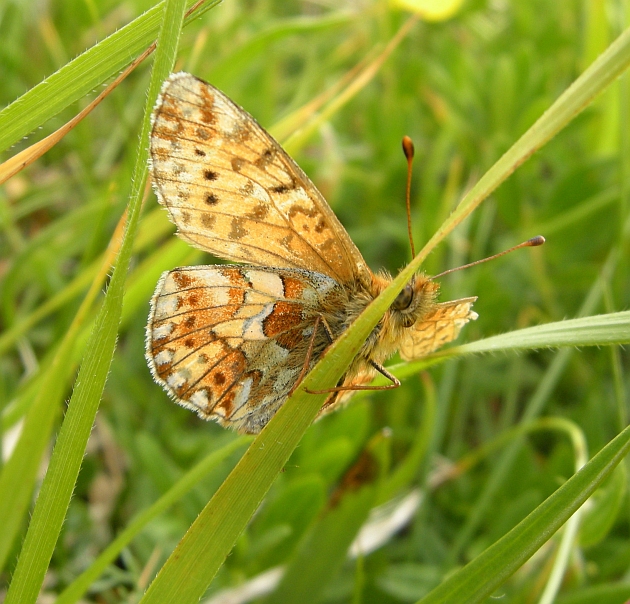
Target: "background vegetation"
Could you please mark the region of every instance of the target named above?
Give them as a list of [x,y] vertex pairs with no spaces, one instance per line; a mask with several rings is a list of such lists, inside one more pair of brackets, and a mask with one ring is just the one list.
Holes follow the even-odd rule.
[[[626,2],[468,1],[448,21],[415,23],[395,48],[387,47],[410,17],[382,3],[325,3],[228,0],[186,26],[176,65],[217,85],[279,137],[324,194],[373,269],[396,270],[410,260],[404,204],[405,166],[399,143],[405,133],[416,141],[412,221],[417,248],[429,239],[462,196],[626,27]],[[589,458],[624,428],[627,423],[628,354],[620,348],[592,347],[461,358],[409,376],[400,390],[364,396],[310,428],[210,587],[208,597],[282,565],[288,570],[273,602],[414,602],[505,534],[569,478],[582,458]],[[138,67],[103,103],[41,159],[7,182],[0,191],[0,396],[4,457],[8,458],[29,410],[50,407],[38,438],[21,446],[33,453],[20,472],[7,464],[1,497],[13,510],[18,484],[5,476],[23,477],[21,496],[34,497],[49,458],[47,421],[55,438],[61,421],[60,404],[68,398],[104,289],[106,251],[131,195],[151,60]],[[215,261],[175,240],[165,214],[150,193],[144,204],[127,283],[117,347],[73,496],[44,584],[41,601],[59,601],[135,602],[239,458],[248,442],[173,405],[152,381],[143,356],[147,304],[160,272],[177,265]],[[460,340],[471,341],[524,327],[581,316],[625,310],[629,301],[627,176],[630,160],[627,81],[615,83],[552,141],[529,160],[430,256],[424,266],[430,274],[488,255],[539,233],[547,236],[548,244],[443,279],[442,300],[477,294],[479,319],[466,327]],[[494,594],[510,602],[538,602],[559,559],[563,577],[558,602],[622,602],[630,597],[630,525],[624,465],[585,508],[580,531],[563,559],[558,534]],[[4,107],[85,50],[132,21],[152,4],[132,2],[5,3],[0,13],[0,102]],[[405,498],[418,506],[405,523],[373,552],[344,560],[346,549],[372,507]],[[10,583],[30,515],[13,515],[14,536],[7,534],[3,582]],[[82,96],[31,136],[5,152],[4,159],[61,126],[89,102]],[[109,545],[113,557],[82,589],[75,581]],[[376,463],[383,488],[370,490],[364,461],[367,450]],[[326,118],[310,127],[321,93],[331,90]],[[174,504],[147,524],[142,520],[157,500]],[[50,107],[62,93],[57,90],[23,114]],[[143,529],[118,548],[114,538],[135,525]],[[130,59],[118,45],[102,62]],[[67,86],[90,84],[88,78],[78,77]]]

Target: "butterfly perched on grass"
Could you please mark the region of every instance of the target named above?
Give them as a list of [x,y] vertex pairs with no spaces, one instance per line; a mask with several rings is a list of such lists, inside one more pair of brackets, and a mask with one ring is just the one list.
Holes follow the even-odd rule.
[[[187,73],[176,73],[166,79],[152,117],[153,127],[150,140],[151,174],[159,202],[166,207],[182,239],[218,257],[242,264],[183,267],[162,274],[153,297],[147,329],[147,359],[154,377],[177,403],[195,410],[200,416],[247,433],[258,433],[327,348],[392,281],[387,272],[373,273],[319,191],[283,149],[249,114],[209,84]],[[365,385],[379,372],[389,377],[394,388],[400,383],[381,364],[398,350],[404,359],[420,358],[456,338],[462,326],[478,316],[470,309],[476,297],[437,303],[438,284],[419,273],[407,284],[365,342],[338,385],[330,390],[321,414],[335,408],[354,391],[372,387]]]

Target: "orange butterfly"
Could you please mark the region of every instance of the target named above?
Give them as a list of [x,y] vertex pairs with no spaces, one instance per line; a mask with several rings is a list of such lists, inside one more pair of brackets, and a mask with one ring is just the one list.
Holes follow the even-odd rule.
[[[186,267],[163,273],[153,296],[147,330],[147,359],[154,377],[175,401],[204,417],[246,433],[258,433],[327,348],[392,280],[388,273],[373,273],[319,191],[283,149],[249,114],[209,84],[187,73],[176,73],[166,79],[152,117],[153,127],[150,141],[151,173],[159,202],[167,208],[180,237],[210,254],[245,264]],[[354,390],[373,388],[365,385],[378,371],[392,380],[392,388],[400,384],[381,364],[398,350],[405,360],[422,357],[457,337],[462,326],[478,316],[470,309],[476,297],[437,304],[438,284],[422,275],[418,275],[404,288],[372,333],[322,408],[321,414],[333,409]]]

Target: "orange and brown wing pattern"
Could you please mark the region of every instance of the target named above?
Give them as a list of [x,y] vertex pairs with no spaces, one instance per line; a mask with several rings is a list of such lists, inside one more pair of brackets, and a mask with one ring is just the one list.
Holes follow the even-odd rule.
[[328,275],[340,283],[357,280],[369,284],[371,274],[360,253],[322,196],[305,174],[272,137],[245,111],[212,86],[189,74],[178,72],[165,81],[153,115],[153,127],[150,143],[152,177],[160,203],[165,205],[182,238],[196,246],[228,260],[258,265],[305,269]]
[[447,343],[456,339],[461,329],[468,321],[477,319],[477,315],[472,309],[472,304],[476,301],[477,297],[470,297],[436,304],[428,314],[406,331],[400,347],[400,356],[405,360],[411,360],[420,358],[429,354]]
[[[323,300],[339,287],[335,281],[323,275],[301,270],[260,268],[251,266],[224,265],[179,268],[163,274],[152,301],[147,333],[147,358],[154,377],[178,403],[194,410],[204,419],[213,419],[247,433],[258,433],[284,401],[303,368],[316,314]],[[322,332],[319,352],[328,344]]]

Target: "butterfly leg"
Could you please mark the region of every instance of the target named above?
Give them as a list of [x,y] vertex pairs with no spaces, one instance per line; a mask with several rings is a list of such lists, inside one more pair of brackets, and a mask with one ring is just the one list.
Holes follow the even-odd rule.
[[300,384],[307,372],[309,368],[318,327],[322,324],[331,342],[333,341],[333,337],[332,332],[324,317],[321,315],[317,315],[313,328],[313,332],[311,336],[308,348],[305,356],[305,360],[301,371],[295,383],[289,392],[287,396],[290,396]]
[[401,382],[392,374],[388,371],[381,365],[373,361],[370,361],[370,365],[385,377],[390,380],[392,384],[384,386],[372,386],[374,387],[367,386],[362,389],[373,389],[377,390],[388,389],[393,389],[397,388],[401,386]]
[[346,386],[337,386],[337,387],[313,391],[315,390],[306,389],[307,392],[311,394],[316,394],[333,393],[345,391],[376,390],[385,390],[394,389],[400,387],[401,383],[396,377],[379,364],[373,361],[369,361],[370,365],[385,377],[391,380],[392,384],[380,386],[376,386],[353,384]]

